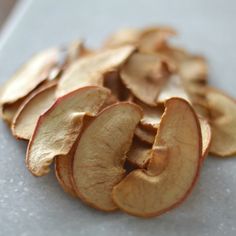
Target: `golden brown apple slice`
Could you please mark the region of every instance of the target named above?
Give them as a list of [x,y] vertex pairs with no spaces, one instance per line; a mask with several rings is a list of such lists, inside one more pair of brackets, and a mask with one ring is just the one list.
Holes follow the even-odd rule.
[[59,83],[57,92],[57,96],[61,96],[65,94],[81,87],[90,85],[94,85],[103,86],[103,78],[106,73],[113,71],[123,64],[135,49],[133,46],[124,46],[118,48],[112,49],[108,49],[85,57],[71,64],[65,72],[61,79]]
[[120,73],[122,81],[126,86],[138,99],[147,104],[151,106],[157,106],[157,99],[162,88],[168,79],[170,73],[169,68],[167,62],[163,58],[158,55],[152,54],[146,54],[137,52],[130,57],[127,62],[123,67]]
[[212,88],[208,88],[206,95],[208,103],[210,114],[210,123],[212,130],[212,140],[210,148],[210,153],[222,157],[232,156],[236,154],[236,101],[232,98],[218,90]]
[[11,128],[13,134],[16,138],[28,140],[30,139],[33,133],[38,119],[41,114],[43,113],[52,105],[56,98],[55,97],[56,83],[51,83],[48,85],[46,85],[32,93],[21,105],[16,114],[14,117]]
[[74,157],[73,164],[73,179],[74,187],[79,197],[87,204],[101,210],[108,211],[114,211],[117,207],[113,202],[111,196],[112,187],[121,180],[125,173],[123,166],[128,151],[131,144],[135,128],[141,118],[142,113],[138,106],[127,102],[123,102],[111,106],[101,112],[88,126],[81,135],[78,144]]
[[60,185],[63,189],[66,192],[70,194],[75,197],[77,196],[73,186],[71,178],[72,178],[72,163],[74,152],[73,147],[69,154],[68,154],[64,156],[60,156],[56,158],[55,159],[55,169],[56,177]]
[[1,95],[0,101],[1,105],[7,104],[11,104],[15,102],[29,94],[33,90],[41,83],[48,78],[49,74],[53,67],[55,67],[58,63],[60,55],[60,51],[56,48],[52,48],[37,54],[30,59],[25,65],[21,67],[11,79],[7,81],[3,88]]
[[166,101],[166,108],[160,124],[156,138],[152,150],[151,158],[148,163],[147,170],[141,169],[135,170],[128,174],[120,183],[113,187],[112,195],[114,201],[119,208],[130,214],[145,217],[157,216],[175,207],[183,201],[188,196],[194,185],[198,176],[201,159],[202,144],[200,127],[198,119],[193,109],[185,100],[178,98],[172,98]]
[[49,171],[49,165],[53,162],[54,157],[68,154],[79,134],[82,127],[84,115],[88,114],[92,116],[96,114],[99,110],[110,93],[107,89],[101,87],[89,86],[74,91],[56,100],[56,102],[43,114],[39,117],[33,134],[30,140],[27,151],[26,160],[27,167],[34,175],[39,176],[46,175]]

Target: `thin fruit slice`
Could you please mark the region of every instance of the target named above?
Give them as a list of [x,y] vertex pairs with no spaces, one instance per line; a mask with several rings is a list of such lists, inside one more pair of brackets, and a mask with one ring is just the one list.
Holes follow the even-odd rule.
[[41,114],[43,113],[52,105],[56,98],[55,97],[56,83],[51,83],[51,84],[44,86],[38,90],[37,90],[33,93],[23,102],[13,120],[11,128],[12,130],[13,135],[18,138],[28,140],[30,139],[33,133],[38,119]]
[[60,52],[57,48],[52,48],[37,54],[30,59],[25,65],[21,67],[11,79],[4,85],[1,96],[0,101],[1,105],[7,104],[11,104],[26,96],[41,83],[48,78],[49,74],[53,67],[57,66],[60,56]]
[[123,82],[126,86],[138,99],[147,104],[151,106],[157,105],[157,99],[162,88],[169,76],[169,67],[166,61],[161,57],[157,55],[153,54],[146,54],[137,52],[132,55],[127,62],[123,67],[120,74]]
[[71,172],[72,167],[72,163],[74,152],[73,147],[69,154],[55,158],[55,169],[56,177],[63,190],[68,193],[75,197],[77,196],[72,184],[72,179],[71,181],[72,175],[71,177],[72,170]]
[[53,162],[54,157],[68,154],[79,134],[82,127],[84,115],[88,114],[92,116],[97,113],[105,101],[109,94],[109,91],[105,88],[93,86],[89,86],[74,91],[60,98],[43,114],[39,118],[37,124],[28,146],[26,158],[26,163],[28,168],[34,175],[39,176],[46,175],[49,171],[49,165]]
[[135,170],[131,172],[118,184],[114,186],[112,194],[114,201],[119,208],[132,215],[146,217],[157,216],[175,207],[183,201],[188,195],[192,189],[196,181],[199,171],[202,147],[201,133],[198,119],[193,109],[185,100],[178,98],[172,98],[166,101],[166,109],[161,121],[152,151],[152,156],[148,163],[147,170]]
[[180,77],[177,75],[172,75],[165,84],[161,90],[157,100],[158,100],[159,103],[163,103],[167,100],[173,97],[179,97],[184,99],[188,101],[190,101],[190,99],[185,89]]
[[121,180],[125,173],[123,166],[126,156],[131,144],[135,128],[141,118],[142,113],[138,106],[128,103],[123,102],[111,106],[101,112],[90,124],[81,135],[74,157],[73,166],[73,177],[74,187],[79,197],[87,204],[101,210],[108,211],[114,211],[117,207],[113,202],[111,196],[112,188]]
[[207,156],[209,151],[212,138],[212,134],[211,127],[208,121],[204,118],[203,117],[199,117],[200,126],[201,130],[202,138],[202,159],[204,160]]
[[210,123],[212,130],[212,139],[210,149],[210,153],[222,157],[232,156],[236,154],[236,101],[232,98],[217,90],[212,88],[208,88],[206,95],[208,103],[210,114]]
[[133,46],[124,46],[114,49],[108,49],[85,57],[73,63],[66,71],[59,83],[57,92],[57,96],[61,96],[67,93],[84,86],[92,85],[96,85],[100,86],[103,85],[103,78],[106,73],[113,71],[123,64],[135,49]]

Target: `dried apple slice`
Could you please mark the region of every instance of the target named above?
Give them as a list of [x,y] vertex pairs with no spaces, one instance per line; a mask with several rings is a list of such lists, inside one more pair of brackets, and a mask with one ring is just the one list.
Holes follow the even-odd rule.
[[175,207],[183,201],[188,196],[194,185],[198,176],[201,159],[202,144],[200,127],[198,119],[193,109],[185,100],[178,98],[172,98],[166,101],[166,109],[161,121],[152,151],[152,156],[148,163],[146,170],[142,169],[132,171],[114,187],[112,193],[113,199],[119,208],[132,215],[146,217],[157,216]]
[[206,119],[202,117],[199,117],[201,131],[202,137],[202,159],[204,160],[208,154],[211,142],[212,136],[211,128],[210,125]]
[[60,52],[57,48],[52,48],[37,54],[30,59],[26,64],[19,69],[16,73],[4,86],[1,95],[0,101],[1,105],[7,104],[11,104],[26,96],[41,83],[48,78],[50,72],[53,67],[57,66],[58,62],[59,62]]
[[206,95],[208,103],[210,114],[210,123],[212,130],[212,139],[210,149],[210,153],[218,156],[223,157],[232,156],[236,154],[236,101],[232,98],[222,92],[212,88],[208,88]]
[[81,87],[90,85],[94,85],[103,86],[103,78],[106,73],[113,71],[123,64],[132,53],[136,49],[132,46],[124,46],[118,48],[112,49],[108,49],[85,57],[75,62],[66,70],[59,83],[57,92],[57,96],[61,96],[65,94]]
[[33,133],[38,119],[41,114],[43,113],[52,105],[56,98],[55,97],[56,83],[51,83],[51,84],[44,86],[33,93],[23,102],[17,112],[13,120],[11,128],[12,130],[13,135],[18,138],[28,140],[30,139]]
[[43,114],[39,118],[37,122],[36,127],[29,143],[26,156],[26,164],[28,168],[34,175],[39,176],[46,175],[49,171],[49,167],[55,156],[67,155],[71,149],[80,132],[83,122],[84,115],[95,115],[99,110],[105,101],[109,94],[109,91],[105,88],[93,86],[88,86],[74,91],[60,98]]
[[73,164],[73,181],[76,192],[83,201],[89,205],[101,210],[108,211],[114,211],[117,207],[113,202],[111,198],[111,193],[113,186],[121,180],[125,173],[123,166],[128,151],[131,144],[135,128],[141,118],[142,113],[138,106],[130,103],[123,102],[111,106],[101,112],[90,124],[81,135],[74,157]]
[[163,58],[158,55],[152,54],[146,54],[137,52],[130,57],[127,62],[123,67],[120,73],[122,81],[131,92],[140,100],[145,103],[151,106],[157,106],[157,99],[162,88],[166,81],[167,81],[170,74],[170,69],[167,62]]
[[172,97],[179,97],[184,99],[188,101],[190,101],[190,99],[185,89],[180,77],[177,75],[172,75],[165,84],[161,90],[157,100],[158,100],[159,103],[163,103],[167,100]]
[[60,156],[56,158],[55,159],[55,169],[56,177],[60,185],[63,189],[66,192],[70,194],[75,197],[77,196],[71,181],[72,175],[71,177],[72,169],[72,163],[74,152],[73,147],[69,154],[68,154],[64,156]]

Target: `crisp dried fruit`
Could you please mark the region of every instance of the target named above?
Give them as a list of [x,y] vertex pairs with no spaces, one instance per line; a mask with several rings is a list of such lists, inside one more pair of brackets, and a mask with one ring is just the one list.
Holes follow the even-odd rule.
[[172,28],[168,27],[147,27],[149,28],[142,29],[140,30],[129,28],[118,31],[109,37],[107,41],[105,43],[105,47],[115,47],[123,45],[131,44],[136,45],[139,49],[141,51],[146,53],[155,52],[156,50],[165,46],[169,38],[176,35],[176,31]]
[[32,93],[21,105],[18,110],[16,115],[14,117],[11,128],[12,130],[13,135],[18,138],[28,140],[30,139],[34,131],[37,122],[40,115],[43,113],[52,105],[56,98],[55,97],[56,83],[51,83],[51,84],[44,86],[41,88]]
[[201,130],[202,138],[202,158],[205,159],[209,151],[210,146],[212,137],[212,134],[210,125],[206,119],[201,117],[199,117],[200,126]]
[[206,95],[207,97],[208,105],[210,113],[210,123],[212,130],[212,139],[210,149],[210,153],[219,156],[224,157],[231,156],[236,154],[236,101],[223,93],[212,88],[208,88]]
[[73,147],[69,154],[55,158],[55,169],[56,177],[59,183],[64,190],[66,192],[70,194],[75,197],[77,196],[72,184],[72,179],[71,181],[72,175],[71,177],[72,169],[72,163],[74,152]]
[[57,66],[59,59],[59,55],[60,53],[58,49],[53,48],[42,52],[37,54],[33,57],[23,66],[19,69],[16,73],[4,86],[1,94],[0,103],[2,105],[7,104],[11,104],[15,102],[29,94],[33,90],[41,83],[48,78],[51,71],[53,67]]
[[57,96],[61,96],[76,89],[83,87],[83,86],[94,85],[103,86],[103,81],[104,75],[116,69],[123,64],[132,53],[136,49],[132,46],[124,46],[114,49],[108,49],[85,57],[75,62],[66,70],[59,83],[57,92]]
[[166,102],[166,109],[161,121],[152,151],[152,156],[148,163],[146,170],[141,169],[132,171],[118,184],[114,186],[112,194],[114,202],[124,211],[133,215],[147,217],[159,215],[175,207],[185,199],[195,184],[199,171],[202,147],[201,144],[201,133],[198,119],[194,111],[186,101],[179,98],[172,98]]
[[83,123],[83,119],[86,114],[93,116],[98,112],[109,94],[108,90],[104,88],[93,86],[89,86],[74,91],[60,98],[43,114],[39,118],[35,129],[28,146],[26,158],[26,163],[28,168],[34,175],[39,176],[46,175],[49,171],[49,165],[53,162],[54,157],[68,154],[77,138],[79,135]]
[[117,207],[113,202],[111,198],[111,193],[113,186],[121,180],[125,173],[123,166],[128,151],[131,144],[135,128],[141,118],[142,114],[138,106],[130,103],[118,103],[104,110],[94,119],[84,131],[81,136],[78,143],[77,149],[74,156],[73,165],[73,170],[74,188],[81,199],[86,203],[98,209],[106,211],[114,211]]
[[157,100],[159,103],[163,103],[167,100],[173,97],[179,97],[184,99],[188,101],[190,101],[190,99],[184,87],[184,85],[181,79],[178,75],[172,75],[167,81],[161,90]]
[[146,54],[137,52],[130,57],[127,62],[123,67],[120,74],[123,82],[139,100],[151,106],[156,106],[158,101],[158,97],[160,93],[162,88],[167,81],[170,74],[168,64],[163,58],[158,55],[152,54]]

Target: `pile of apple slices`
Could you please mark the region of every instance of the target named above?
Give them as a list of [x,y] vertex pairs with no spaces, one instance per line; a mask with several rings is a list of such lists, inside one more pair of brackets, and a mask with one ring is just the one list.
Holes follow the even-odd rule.
[[179,205],[189,194],[195,185],[199,172],[208,153],[223,157],[236,155],[236,107],[235,100],[208,85],[207,80],[208,74],[206,60],[201,56],[192,54],[183,49],[171,45],[168,39],[176,34],[172,28],[162,27],[140,29],[126,29],[117,32],[110,37],[98,51],[86,48],[82,42],[77,41],[63,47],[56,47],[36,54],[23,66],[14,75],[0,90],[1,117],[7,122],[15,138],[29,141],[26,156],[26,166],[34,176],[45,176],[50,170],[50,166],[54,161],[56,177],[64,190],[92,207],[105,211],[113,211],[119,209],[136,216],[144,217],[157,216]]

